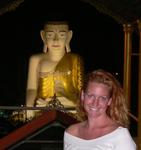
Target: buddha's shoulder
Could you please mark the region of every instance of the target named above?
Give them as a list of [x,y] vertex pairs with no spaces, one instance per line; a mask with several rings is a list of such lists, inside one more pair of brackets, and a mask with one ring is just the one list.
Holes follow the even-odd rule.
[[43,58],[45,54],[43,53],[36,53],[38,54],[34,54],[30,56],[30,60],[39,60]]

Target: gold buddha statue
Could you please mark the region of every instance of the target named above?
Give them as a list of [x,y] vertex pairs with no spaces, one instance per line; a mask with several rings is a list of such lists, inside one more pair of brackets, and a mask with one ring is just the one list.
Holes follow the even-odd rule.
[[[53,97],[55,95],[64,107],[74,107],[78,104],[80,91],[82,86],[83,86],[83,71],[84,71],[82,58],[77,54],[71,52],[70,46],[70,42],[72,37],[73,32],[69,28],[69,26],[67,22],[48,22],[44,25],[44,29],[40,32],[44,45],[43,49],[43,53],[35,54],[30,57],[29,61],[29,65],[27,85],[26,102],[26,106],[30,107],[34,106],[41,107],[46,107]],[[34,115],[32,111],[27,111],[27,117],[30,117]]]

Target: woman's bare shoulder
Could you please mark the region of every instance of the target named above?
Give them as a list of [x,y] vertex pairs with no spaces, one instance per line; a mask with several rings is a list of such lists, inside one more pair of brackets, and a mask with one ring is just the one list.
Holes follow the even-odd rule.
[[79,131],[80,127],[81,128],[83,124],[83,122],[78,123],[74,124],[73,124],[69,126],[66,130],[66,132],[73,135],[77,135]]

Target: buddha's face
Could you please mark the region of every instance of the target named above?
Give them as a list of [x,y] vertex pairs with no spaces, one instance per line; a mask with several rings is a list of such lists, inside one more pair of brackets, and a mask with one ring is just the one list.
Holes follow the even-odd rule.
[[65,51],[65,46],[67,41],[69,29],[68,30],[68,25],[66,24],[50,24],[46,25],[46,26],[44,30],[45,36],[45,42],[47,45],[48,51]]

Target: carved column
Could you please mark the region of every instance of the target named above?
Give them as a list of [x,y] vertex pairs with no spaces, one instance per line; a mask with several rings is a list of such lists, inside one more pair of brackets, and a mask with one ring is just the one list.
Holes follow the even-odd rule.
[[139,36],[140,36],[139,43],[139,66],[138,70],[139,74],[138,83],[138,150],[141,150],[141,20],[136,21],[138,22]]
[[132,44],[132,32],[133,30],[131,24],[125,24],[123,25],[124,37],[124,68],[123,72],[124,70],[123,77],[123,87],[125,94],[126,100],[127,100],[129,104],[129,108],[130,108],[131,94],[131,60]]

